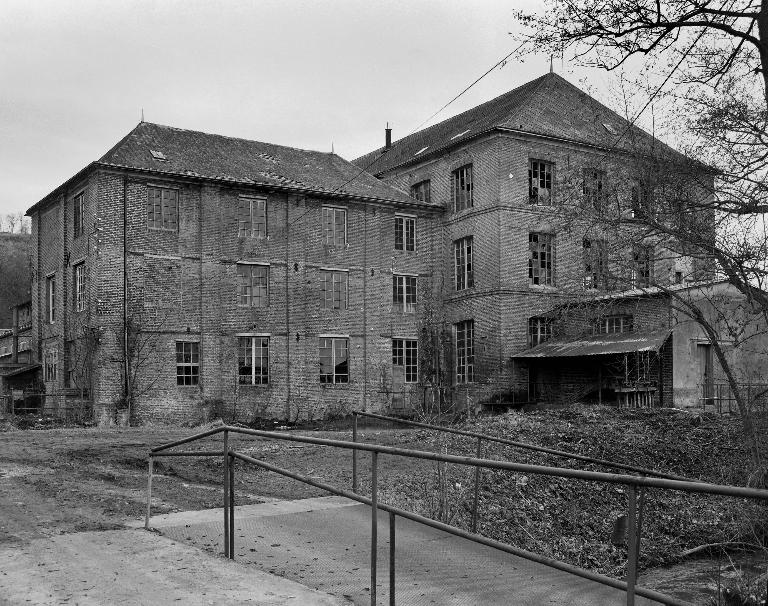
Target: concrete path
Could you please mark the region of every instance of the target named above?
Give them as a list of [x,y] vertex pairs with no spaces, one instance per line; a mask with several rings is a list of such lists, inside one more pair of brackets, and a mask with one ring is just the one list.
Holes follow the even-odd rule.
[[35,539],[24,545],[0,546],[0,605],[46,605],[78,604],[83,605],[202,605],[244,604],[270,606],[284,605],[339,606],[350,602],[312,590],[301,584],[205,553],[196,548],[144,530],[128,529],[100,532],[87,532],[61,535],[47,539]]
[[[396,542],[396,603],[406,605],[439,604],[448,606],[502,604],[512,606],[616,606],[627,603],[625,593],[472,542],[398,517]],[[363,605],[370,605],[370,508],[338,496],[237,507],[235,517],[235,552],[237,561]],[[223,512],[219,509],[202,512],[189,512],[152,518],[152,526],[173,539],[190,542],[213,552],[221,552],[223,543]],[[381,511],[379,519],[379,532],[377,594],[379,604],[388,604],[389,554],[389,516]],[[655,603],[638,597],[635,604],[645,606]]]

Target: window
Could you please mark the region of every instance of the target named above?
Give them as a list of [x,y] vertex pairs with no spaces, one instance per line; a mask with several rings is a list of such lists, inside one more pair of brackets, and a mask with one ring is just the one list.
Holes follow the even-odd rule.
[[404,368],[405,383],[416,383],[418,380],[418,355],[417,340],[413,339],[392,339],[392,351],[393,367]]
[[596,323],[596,332],[605,334],[633,332],[633,315],[624,315],[616,315],[606,316],[598,319]]
[[393,309],[396,311],[402,311],[402,313],[414,313],[416,308],[417,276],[393,275]]
[[158,229],[172,231],[177,231],[178,199],[178,190],[154,187],[148,187],[148,194],[147,210],[148,218],[148,227],[152,229]]
[[473,168],[470,163],[452,172],[451,180],[452,203],[454,212],[458,212],[467,208],[473,207]]
[[84,263],[80,263],[74,266],[74,304],[76,312],[80,312],[85,310],[85,305],[86,297],[85,286],[86,282],[85,265]]
[[529,233],[529,283],[533,285],[554,285],[554,236],[551,234],[539,233]]
[[199,369],[200,365],[199,356],[199,343],[195,342],[180,342],[176,341],[176,365],[177,385],[198,385],[199,381]]
[[84,193],[80,193],[73,199],[73,226],[74,238],[77,238],[82,235],[84,226],[84,206],[85,202],[84,197]]
[[247,336],[238,338],[238,366],[239,384],[244,385],[267,385],[269,381],[269,337],[265,336]]
[[528,321],[528,335],[529,347],[534,347],[552,338],[554,334],[554,318],[548,317],[530,317]]
[[46,282],[46,294],[48,309],[48,320],[50,324],[55,323],[56,319],[56,282],[55,275],[47,277]]
[[457,291],[473,287],[474,283],[473,270],[473,237],[469,236],[461,239],[454,242],[455,272],[455,286]]
[[320,382],[326,384],[349,383],[348,351],[348,338],[324,337],[320,337]]
[[341,248],[345,246],[347,242],[347,213],[346,209],[333,207],[323,207],[322,210],[324,230],[324,241],[326,246]]
[[598,211],[602,210],[603,202],[603,189],[605,177],[605,172],[600,170],[592,169],[585,169],[584,174],[583,187],[584,201],[586,205]]
[[238,305],[242,306],[257,307],[265,307],[269,305],[269,265],[246,264],[240,263],[237,264],[238,284]]
[[606,244],[604,240],[583,239],[584,278],[584,288],[589,289],[607,288],[608,277],[607,274],[607,253]]
[[411,186],[410,193],[411,197],[424,202],[431,203],[431,187],[430,180],[424,180]]
[[395,217],[395,250],[415,251],[415,239],[416,217],[397,215]]
[[528,183],[529,181],[529,203],[537,205],[550,205],[552,202],[552,176],[554,167],[554,163],[538,160],[529,160]]
[[44,361],[44,381],[49,382],[57,380],[58,370],[58,352],[55,348],[50,350],[46,350],[43,357]]
[[267,204],[266,199],[260,198],[250,198],[240,197],[238,201],[238,237],[243,238],[265,238],[267,234]]
[[638,219],[650,218],[651,214],[651,198],[649,189],[646,183],[637,181],[633,185],[631,191],[631,203],[632,217]]
[[320,270],[321,302],[323,308],[328,309],[348,309],[348,271]]
[[474,320],[466,320],[455,325],[456,339],[456,384],[471,383],[474,379]]
[[630,279],[632,285],[637,288],[645,288],[650,286],[653,278],[653,246],[643,245],[633,247],[632,269]]

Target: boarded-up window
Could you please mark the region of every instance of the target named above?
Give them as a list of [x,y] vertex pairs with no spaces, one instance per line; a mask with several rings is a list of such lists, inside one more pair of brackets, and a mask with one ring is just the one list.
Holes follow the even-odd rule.
[[173,231],[177,231],[178,199],[178,190],[154,187],[148,187],[147,215],[149,228]]

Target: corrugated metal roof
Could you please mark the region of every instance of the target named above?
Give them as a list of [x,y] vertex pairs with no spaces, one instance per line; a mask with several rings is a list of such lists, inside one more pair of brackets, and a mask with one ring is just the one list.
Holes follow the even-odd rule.
[[605,334],[569,341],[549,341],[514,355],[511,357],[516,359],[527,358],[576,357],[617,354],[650,351],[658,351],[672,332],[667,329],[661,331]]

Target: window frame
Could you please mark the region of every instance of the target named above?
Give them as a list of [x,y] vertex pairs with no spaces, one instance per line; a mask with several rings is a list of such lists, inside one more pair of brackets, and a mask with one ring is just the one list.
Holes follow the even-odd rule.
[[456,354],[455,359],[455,370],[454,374],[456,385],[474,383],[474,368],[475,364],[474,347],[474,319],[469,319],[454,324],[454,334],[455,332],[454,345]]
[[[200,341],[175,341],[176,367],[176,385],[179,387],[196,387],[200,385],[200,368],[201,364],[200,355]],[[189,352],[186,351],[186,346],[189,346]],[[189,373],[183,371],[189,368]],[[188,354],[189,360],[185,360]],[[181,354],[181,360],[178,358]]]
[[607,241],[602,239],[583,238],[582,245],[584,269],[583,286],[587,290],[600,289],[607,289],[609,279],[608,270]]
[[473,163],[470,162],[455,169],[451,172],[451,200],[453,213],[457,213],[470,208],[474,207],[474,186]]
[[[269,307],[270,297],[270,264],[266,263],[241,262],[236,262],[237,270],[237,303],[238,307],[253,307],[262,308]],[[265,276],[254,275],[254,270],[257,268],[265,271]],[[248,268],[247,275],[241,271],[245,268]],[[263,283],[258,283],[254,280],[263,280]],[[258,288],[259,294],[256,293]]]
[[[349,310],[349,270],[332,268],[319,268],[320,295],[321,309],[340,310]],[[339,307],[336,306],[336,285],[339,284]],[[343,277],[343,280],[336,281],[336,277]],[[331,290],[328,289],[329,277],[330,278]]]
[[[156,185],[147,185],[147,225],[149,230],[172,232],[178,232],[179,226],[179,189],[171,187]],[[167,193],[173,192],[173,205],[165,205],[163,195]],[[155,201],[152,196],[154,191],[159,192],[159,196]],[[165,211],[173,207],[173,212]]]
[[404,370],[403,374],[405,384],[413,384],[418,383],[418,369],[418,340],[407,338],[392,338],[392,366],[402,366]]
[[[556,285],[555,276],[555,234],[544,232],[529,232],[528,253],[529,285],[534,286],[548,286],[553,287]],[[542,282],[542,276],[545,278]]]
[[84,231],[85,209],[85,202],[84,191],[74,196],[73,201],[73,239],[76,239],[82,236]]
[[415,199],[427,203],[431,203],[431,179],[425,179],[411,185],[410,190],[410,196]]
[[86,295],[86,281],[87,277],[85,271],[85,261],[81,261],[73,265],[73,280],[74,308],[75,312],[81,312],[85,311]]
[[[238,198],[237,220],[238,230],[238,238],[247,238],[264,239],[268,237],[268,202],[266,197],[258,196],[248,196],[240,195]],[[243,212],[245,203],[248,203],[248,217],[244,218]],[[257,205],[263,205],[263,209],[257,209]]]
[[528,318],[528,345],[530,349],[554,338],[555,333],[555,319],[547,316],[533,316]]
[[[416,223],[417,217],[413,215],[408,215],[396,213],[395,218],[395,234],[394,249],[406,252],[416,252]],[[410,239],[409,236],[409,225],[410,227]]]
[[43,364],[44,382],[55,382],[58,378],[58,349],[54,347],[55,348],[49,348],[44,350],[43,359],[44,363]]
[[[270,386],[270,373],[271,339],[270,335],[256,334],[246,335],[237,335],[238,341],[238,386]],[[247,367],[251,369],[248,375],[243,375],[242,370]],[[256,366],[257,357],[260,362],[260,366]]]
[[49,324],[52,324],[56,323],[56,275],[54,273],[46,276],[46,298],[48,311],[47,315]]
[[[319,348],[320,384],[325,385],[349,384],[350,380],[350,375],[349,336],[319,335]],[[346,356],[344,361],[346,365],[346,373],[341,373],[337,372],[338,365],[337,356],[338,351],[337,344],[342,345]],[[323,350],[330,351],[330,358],[329,362],[332,372],[324,372],[323,354]]]
[[632,314],[610,314],[598,318],[596,322],[596,334],[618,334],[634,332],[634,318]]
[[474,287],[474,270],[473,253],[474,245],[473,236],[466,236],[453,241],[454,255],[454,286],[456,292],[469,289]]
[[[348,213],[346,207],[323,205],[321,210],[323,233],[323,240],[326,247],[337,249],[346,247],[348,243]],[[339,243],[339,235],[337,232],[337,227],[339,223],[337,219],[337,213],[343,213],[343,233],[341,239]]]
[[[529,190],[528,201],[530,205],[543,206],[552,206],[554,203],[555,163],[550,160],[546,160],[535,158],[529,158],[528,167],[528,182]],[[547,196],[540,195],[541,190],[549,192]],[[538,183],[534,187],[534,180]]]
[[630,281],[633,288],[648,288],[652,285],[654,278],[654,263],[655,247],[651,244],[633,245],[631,253],[632,259]]
[[411,314],[416,312],[418,285],[418,275],[410,274],[393,274],[393,310],[398,311],[404,314]]
[[606,176],[606,171],[601,169],[593,168],[585,168],[583,174],[583,193],[584,203],[599,212],[603,210]]

